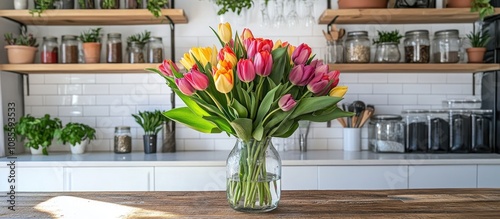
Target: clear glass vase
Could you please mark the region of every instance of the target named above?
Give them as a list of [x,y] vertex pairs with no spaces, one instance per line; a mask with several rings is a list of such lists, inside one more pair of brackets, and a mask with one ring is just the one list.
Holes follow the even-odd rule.
[[266,138],[261,141],[253,140],[245,142],[238,138],[235,146],[229,155],[226,164],[227,192],[227,199],[231,207],[237,211],[248,212],[267,212],[277,209],[281,194],[281,160],[279,155],[272,143],[271,138]]

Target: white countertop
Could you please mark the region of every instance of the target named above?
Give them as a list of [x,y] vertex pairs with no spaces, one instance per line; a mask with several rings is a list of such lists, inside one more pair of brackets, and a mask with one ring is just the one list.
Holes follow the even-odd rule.
[[[0,158],[0,164],[15,160],[17,166],[29,166],[33,167],[40,166],[148,166],[225,166],[225,161],[230,151],[181,151],[183,152],[167,153],[145,154],[142,152],[135,152],[128,154],[117,154],[110,152],[95,152],[78,155],[73,155],[67,152],[63,153],[52,153],[48,156],[27,154],[17,155],[15,159],[11,158]],[[280,151],[283,166],[333,166],[378,165],[466,165],[489,164],[500,164],[500,154],[401,154],[375,153],[367,151],[357,152],[349,152],[339,151],[324,150],[320,151],[310,151],[306,152],[294,151]]]

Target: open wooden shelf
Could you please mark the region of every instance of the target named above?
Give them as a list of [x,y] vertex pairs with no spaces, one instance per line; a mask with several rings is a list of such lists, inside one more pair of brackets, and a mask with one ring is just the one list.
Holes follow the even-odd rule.
[[98,73],[147,73],[146,68],[157,68],[160,63],[145,63],[147,64],[139,63],[135,64],[123,63],[112,64],[104,63],[100,63],[98,64],[4,64],[0,65],[0,70],[5,71],[15,72],[27,74],[50,74],[73,73],[80,73],[84,74],[87,73],[91,74]]
[[334,70],[338,70],[342,73],[469,73],[489,71],[500,70],[500,64],[481,63],[479,64],[459,64],[455,63],[451,64],[441,63],[428,63],[424,64],[414,63],[392,63],[388,64],[384,63],[370,63],[366,64],[329,64],[330,69]]
[[[433,23],[465,23],[477,21],[479,19],[478,12],[470,12],[470,8],[454,8],[432,9],[389,9],[328,9],[323,12],[319,19],[319,24],[328,24],[337,16],[339,16],[334,23],[338,24],[410,24]],[[500,14],[500,8],[495,8],[495,14]]]
[[156,18],[146,9],[82,9],[68,10],[59,9],[57,10],[47,10],[42,13],[40,17],[36,15],[32,16],[28,10],[0,10],[0,17],[2,17],[19,22],[26,25],[133,25],[156,24],[169,24],[170,22],[165,16],[170,17],[175,24],[182,24],[189,23],[183,9],[162,9],[162,13],[163,17]]

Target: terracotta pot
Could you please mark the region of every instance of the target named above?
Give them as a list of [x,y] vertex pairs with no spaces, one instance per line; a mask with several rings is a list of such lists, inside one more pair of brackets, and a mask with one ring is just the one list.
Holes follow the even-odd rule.
[[338,5],[339,9],[362,8],[387,8],[388,0],[338,0]]
[[8,62],[11,64],[23,64],[34,63],[35,56],[37,49],[36,47],[25,46],[17,45],[7,45],[6,44],[5,49],[7,49]]
[[470,8],[472,0],[448,0],[447,3],[447,8]]
[[486,51],[486,48],[480,47],[476,48],[476,47],[472,48],[468,48],[466,49],[468,57],[468,62],[471,63],[483,63],[483,58]]
[[101,43],[91,42],[89,43],[83,43],[83,50],[85,59],[85,63],[98,63],[100,62],[101,48]]

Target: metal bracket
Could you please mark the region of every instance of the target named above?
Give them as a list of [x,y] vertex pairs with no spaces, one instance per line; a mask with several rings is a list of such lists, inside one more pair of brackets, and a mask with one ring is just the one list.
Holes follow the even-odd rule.
[[331,9],[331,0],[326,0],[327,2],[327,9]]
[[339,16],[337,14],[337,17],[336,15],[332,21],[328,23],[327,28],[328,33],[330,33],[331,25],[333,25],[336,21]]

